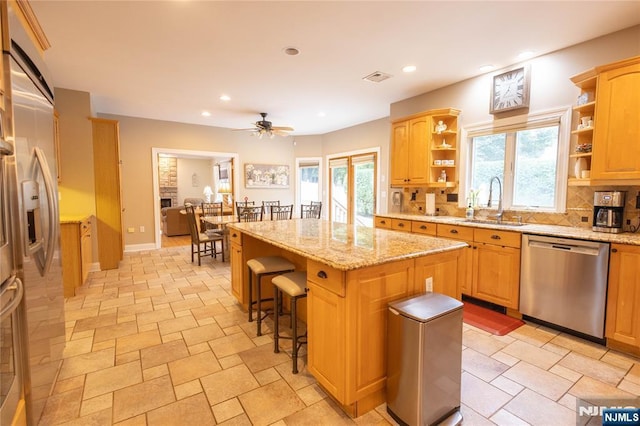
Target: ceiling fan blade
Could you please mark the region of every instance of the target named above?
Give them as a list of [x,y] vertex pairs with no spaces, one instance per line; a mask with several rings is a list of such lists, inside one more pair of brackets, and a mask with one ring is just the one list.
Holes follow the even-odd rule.
[[230,129],[233,131],[259,131],[259,129],[258,129],[254,127],[255,128],[251,128],[235,129]]
[[289,135],[288,131],[279,130],[275,129],[272,129],[272,133],[276,135],[282,136],[284,137],[289,136]]
[[288,132],[294,131],[295,130],[291,127],[285,126],[274,126],[270,129],[275,130],[276,130]]

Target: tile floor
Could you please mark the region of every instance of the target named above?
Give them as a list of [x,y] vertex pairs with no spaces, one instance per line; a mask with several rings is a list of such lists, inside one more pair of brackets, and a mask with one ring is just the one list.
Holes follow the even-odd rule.
[[[386,413],[384,405],[355,420],[349,419],[322,391],[300,361],[301,373],[291,374],[291,361],[287,352],[273,353],[271,335],[255,336],[255,328],[230,294],[230,271],[228,263],[206,259],[200,267],[190,263],[189,246],[126,254],[118,270],[91,273],[88,284],[78,290],[78,295],[66,301],[67,343],[58,381],[44,411],[40,425],[198,425],[231,424],[278,425],[395,424]],[[552,330],[527,324],[506,336],[497,337],[465,324],[463,337],[462,410],[465,425],[574,425],[576,397],[595,394],[633,396],[640,395],[640,360]]]

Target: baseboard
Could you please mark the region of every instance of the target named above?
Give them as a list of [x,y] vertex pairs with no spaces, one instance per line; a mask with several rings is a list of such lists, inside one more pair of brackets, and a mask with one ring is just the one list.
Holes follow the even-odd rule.
[[155,250],[156,248],[156,244],[154,243],[145,243],[147,244],[142,244],[126,245],[124,251],[127,252],[134,252],[151,250]]

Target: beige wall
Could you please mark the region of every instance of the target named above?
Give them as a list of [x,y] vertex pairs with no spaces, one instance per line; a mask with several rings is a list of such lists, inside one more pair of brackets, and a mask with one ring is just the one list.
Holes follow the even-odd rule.
[[[203,193],[205,186],[209,186],[213,188],[214,184],[213,175],[214,160],[210,159],[178,158],[177,163],[178,195],[178,202],[182,203],[185,198],[205,198]],[[196,176],[195,182],[193,178],[194,173]]]
[[[233,132],[228,129],[113,115],[99,115],[120,121],[120,136],[122,164],[123,223],[125,228],[132,227],[137,231],[132,234],[125,233],[125,245],[130,246],[150,244],[154,242],[153,230],[155,223],[153,193],[151,147],[224,153],[238,153],[240,160],[238,178],[235,185],[237,197],[255,200],[279,199],[286,203],[294,203],[294,175],[295,157],[312,157],[379,147],[381,155],[381,187],[383,194],[389,191],[388,183],[390,120],[434,108],[453,107],[462,109],[461,125],[493,120],[488,110],[491,73],[390,105],[390,117],[322,135],[267,139],[259,140],[243,132]],[[640,54],[640,25],[632,28],[562,50],[531,60],[531,112],[574,104],[579,91],[570,82],[569,77],[597,65]],[[88,93],[56,88],[56,107],[60,113],[62,162],[61,211],[77,213],[94,211],[92,152],[90,123],[86,119],[90,111]],[[289,164],[291,172],[291,185],[290,189],[268,190],[245,189],[242,170],[247,162],[267,164]],[[381,212],[387,211],[387,200],[383,197],[379,202]],[[139,226],[144,226],[147,232],[139,233]]]

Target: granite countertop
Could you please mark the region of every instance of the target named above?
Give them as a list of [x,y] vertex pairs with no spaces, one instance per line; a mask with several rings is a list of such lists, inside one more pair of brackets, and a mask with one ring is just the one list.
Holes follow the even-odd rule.
[[568,238],[573,238],[585,240],[615,243],[635,245],[640,245],[640,233],[628,233],[628,232],[616,234],[609,233],[595,232],[589,229],[575,227],[540,224],[524,224],[520,226],[514,225],[500,225],[484,223],[471,222],[462,217],[448,216],[428,216],[411,214],[395,213],[388,213],[386,214],[379,214],[376,216],[407,220],[465,226],[489,229],[496,229],[514,231],[523,233]]
[[80,223],[84,221],[90,217],[92,215],[86,214],[84,215],[68,215],[60,216],[59,220],[60,224],[65,224],[70,223],[72,224],[77,223],[75,224]]
[[389,230],[349,225],[314,219],[295,219],[291,220],[233,223],[227,226],[245,234],[315,261],[326,264],[338,270],[347,271],[400,260],[415,258],[467,247],[466,243],[451,240]]

